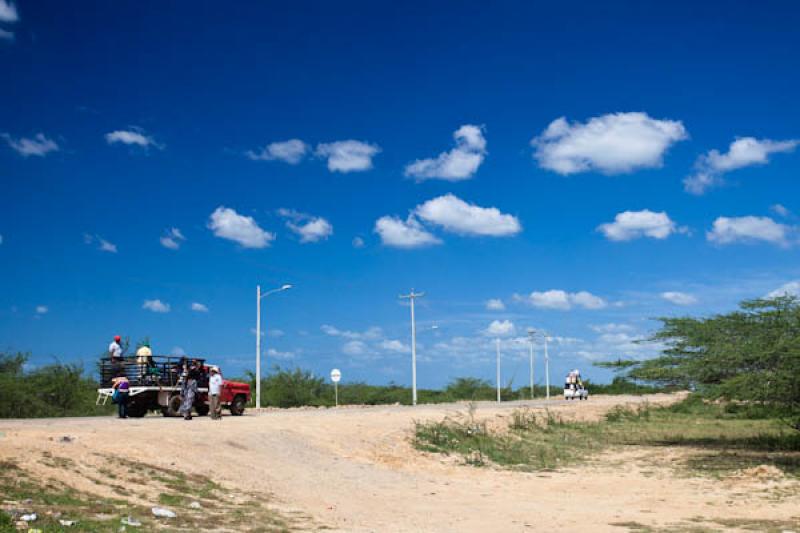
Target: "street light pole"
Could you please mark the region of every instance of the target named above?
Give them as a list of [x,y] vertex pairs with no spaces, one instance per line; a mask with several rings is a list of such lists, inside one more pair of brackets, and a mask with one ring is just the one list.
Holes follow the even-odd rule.
[[262,294],[260,285],[257,285],[257,310],[256,333],[256,407],[261,408],[261,334],[261,299],[273,293],[291,289],[293,285],[285,284],[280,287],[266,292]]
[[411,325],[412,362],[412,405],[417,406],[417,383],[416,360],[416,338],[415,315],[415,299],[424,296],[425,292],[419,293],[415,293],[413,287],[411,291],[408,295],[399,295],[400,299],[410,299]]
[[496,373],[497,395],[497,402],[500,403],[501,401],[500,365],[500,339],[496,337]]
[[257,285],[257,310],[256,333],[256,408],[261,408],[261,292],[260,285]]
[[544,349],[546,377],[546,399],[549,400],[550,398],[550,380],[549,365],[548,342],[548,336],[546,332],[544,334]]
[[530,396],[533,400],[535,396],[534,387],[534,348],[533,344],[534,340],[535,330],[530,329],[528,330],[529,344],[529,366],[530,388]]

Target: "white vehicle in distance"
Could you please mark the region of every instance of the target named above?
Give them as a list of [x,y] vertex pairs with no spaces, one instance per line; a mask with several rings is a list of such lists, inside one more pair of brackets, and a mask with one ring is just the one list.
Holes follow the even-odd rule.
[[589,395],[588,390],[585,386],[576,384],[566,384],[564,391],[564,400],[572,400],[576,399],[581,400],[588,400]]
[[565,380],[564,395],[565,400],[572,400],[577,399],[581,400],[588,399],[588,391],[584,385],[579,370],[575,369],[568,373]]

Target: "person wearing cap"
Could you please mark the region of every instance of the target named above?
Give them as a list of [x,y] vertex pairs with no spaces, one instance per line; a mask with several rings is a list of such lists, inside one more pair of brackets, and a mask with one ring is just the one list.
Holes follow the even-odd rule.
[[113,361],[117,360],[121,360],[122,356],[121,337],[117,334],[113,339],[108,348],[108,353],[112,360]]
[[210,371],[209,386],[209,394],[210,412],[212,420],[222,420],[220,398],[223,380],[218,367],[216,366],[211,366],[209,370]]

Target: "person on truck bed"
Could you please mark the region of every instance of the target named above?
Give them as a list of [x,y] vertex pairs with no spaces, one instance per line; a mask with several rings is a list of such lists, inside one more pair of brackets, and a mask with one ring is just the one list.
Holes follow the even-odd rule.
[[137,364],[142,365],[149,364],[152,360],[152,351],[150,346],[148,342],[144,342],[136,349]]
[[122,348],[120,343],[121,339],[120,335],[116,335],[113,339],[108,348],[108,353],[112,361],[122,360]]

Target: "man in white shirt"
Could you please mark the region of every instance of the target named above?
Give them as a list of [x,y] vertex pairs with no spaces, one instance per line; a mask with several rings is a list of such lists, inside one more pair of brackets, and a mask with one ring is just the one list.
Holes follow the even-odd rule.
[[220,396],[223,383],[223,379],[219,371],[218,367],[214,366],[210,366],[209,391],[210,414],[213,420],[221,420],[221,413]]
[[113,361],[118,360],[122,358],[122,349],[120,344],[121,338],[119,335],[116,335],[113,340],[109,345],[108,350],[109,355]]

